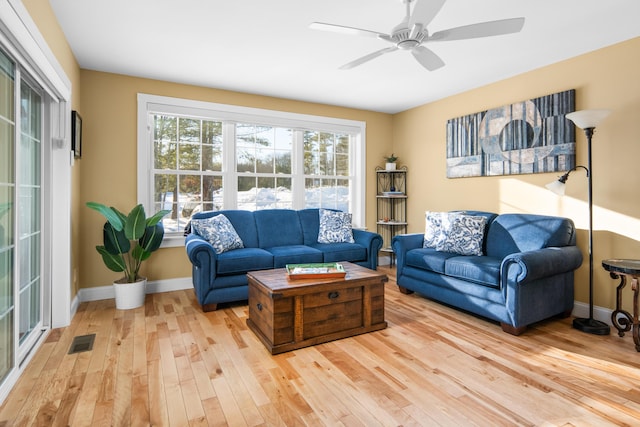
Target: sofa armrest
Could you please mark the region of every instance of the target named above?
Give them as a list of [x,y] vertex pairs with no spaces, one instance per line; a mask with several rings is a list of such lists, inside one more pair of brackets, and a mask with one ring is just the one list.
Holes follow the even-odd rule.
[[424,238],[424,234],[420,233],[414,233],[410,234],[401,234],[397,235],[392,238],[392,249],[396,257],[397,275],[401,274],[405,264],[405,259],[406,253],[410,250],[423,247]]
[[211,244],[200,236],[193,234],[189,234],[185,239],[185,248],[189,259],[192,264],[192,279],[196,294],[199,300],[200,304],[204,304],[204,298],[208,293],[216,277],[217,256]]
[[186,236],[185,241],[185,248],[190,261],[195,267],[203,267],[203,264],[214,262],[214,265],[217,260],[217,255],[214,250],[212,245],[210,243],[200,236],[192,233]]
[[502,271],[503,285],[509,282],[512,283],[524,284],[542,278],[573,271],[581,266],[583,259],[582,254],[577,246],[566,246],[564,247],[550,247],[532,251],[511,254],[503,259],[501,269]]
[[355,243],[359,244],[367,248],[368,262],[367,268],[374,270],[377,270],[378,254],[383,244],[382,238],[380,234],[369,231],[358,229],[354,229],[352,230]]

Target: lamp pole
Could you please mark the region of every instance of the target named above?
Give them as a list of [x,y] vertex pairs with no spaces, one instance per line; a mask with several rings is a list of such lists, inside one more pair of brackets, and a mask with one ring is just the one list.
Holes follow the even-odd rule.
[[592,186],[593,173],[592,164],[592,139],[594,128],[590,127],[585,129],[584,129],[587,141],[588,161],[587,167],[589,172],[588,175],[588,189],[589,235],[588,245],[589,259],[589,302],[590,300],[589,309],[589,318],[593,320],[593,239],[593,221]]
[[593,274],[593,225],[592,186],[593,171],[592,166],[592,139],[595,127],[585,127],[584,130],[587,140],[588,162],[587,172],[588,178],[588,205],[589,239],[588,243],[589,263],[589,318],[575,318],[573,322],[573,327],[581,331],[597,335],[608,335],[610,332],[610,327],[605,323],[594,319],[593,314],[593,295],[594,291]]

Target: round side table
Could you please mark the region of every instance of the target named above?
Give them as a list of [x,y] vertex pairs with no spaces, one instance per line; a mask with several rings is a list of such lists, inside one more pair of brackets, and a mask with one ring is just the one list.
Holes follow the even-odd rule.
[[[636,350],[640,352],[638,297],[639,292],[638,279],[640,276],[640,260],[624,259],[611,259],[602,261],[603,268],[608,271],[613,279],[620,278],[620,282],[617,288],[616,308],[612,313],[612,323],[617,330],[620,337],[624,336],[625,332],[632,331],[632,334]],[[633,316],[628,312],[621,308],[621,293],[627,282],[627,276],[630,280],[633,293]]]

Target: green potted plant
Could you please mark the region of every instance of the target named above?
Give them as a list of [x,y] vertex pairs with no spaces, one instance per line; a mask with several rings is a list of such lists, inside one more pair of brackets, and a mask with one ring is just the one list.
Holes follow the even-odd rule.
[[139,272],[142,262],[148,259],[161,245],[164,235],[164,230],[161,220],[171,210],[162,210],[147,219],[142,204],[134,207],[127,216],[115,208],[94,202],[87,202],[86,206],[102,214],[107,220],[103,227],[103,245],[96,247],[97,252],[101,255],[105,266],[114,272],[124,272],[124,277],[113,282],[116,299],[116,308],[121,309],[135,308],[144,304],[146,282],[146,278],[140,276]]
[[393,153],[389,156],[384,156],[386,163],[385,169],[388,170],[396,170],[396,162],[399,158],[393,154],[395,153]]

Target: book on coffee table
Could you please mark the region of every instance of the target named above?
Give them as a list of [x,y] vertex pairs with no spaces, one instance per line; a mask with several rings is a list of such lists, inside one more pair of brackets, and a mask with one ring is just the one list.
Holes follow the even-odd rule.
[[345,277],[346,272],[343,266],[338,263],[308,263],[304,264],[287,264],[286,268],[288,279],[328,278],[338,278]]

